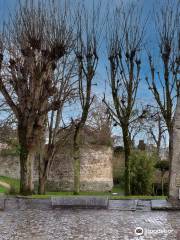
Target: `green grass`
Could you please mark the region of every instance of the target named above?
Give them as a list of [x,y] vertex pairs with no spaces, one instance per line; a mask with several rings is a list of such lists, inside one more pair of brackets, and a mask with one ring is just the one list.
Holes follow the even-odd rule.
[[115,200],[127,200],[131,199],[129,200],[134,199],[149,200],[163,200],[167,199],[167,196],[151,196],[137,195],[138,196],[132,195],[134,196],[111,196],[110,199]]
[[111,193],[105,192],[80,192],[80,194],[78,195],[74,195],[73,192],[47,192],[46,195],[40,195],[36,194],[31,196],[33,198],[41,198],[46,199],[51,197],[52,196],[67,197],[71,197],[76,196],[74,197],[87,196],[111,196]]
[[124,190],[121,186],[117,185],[115,185],[112,190],[112,193],[118,193],[118,195],[124,196]]
[[7,191],[8,190],[0,186],[0,193],[6,193]]
[[88,196],[106,196],[110,198],[108,199],[115,200],[127,200],[134,199],[151,200],[158,200],[156,199],[163,200],[164,200],[168,197],[164,196],[111,196],[113,195],[106,193],[102,194],[99,194],[95,192],[82,192],[78,195],[73,195],[73,193],[71,192],[58,192],[54,193],[52,192],[48,192],[50,193],[46,193],[46,195],[35,195],[29,196],[30,198],[41,199],[48,199],[53,196],[64,197],[70,197],[77,196],[75,197]]
[[[157,199],[165,199],[168,197],[164,196],[124,196],[124,190],[118,185],[116,185],[112,190],[112,192],[80,192],[80,194],[76,196],[106,196],[110,198],[109,199],[117,200],[136,199],[150,200]],[[35,194],[31,196],[27,196],[30,198],[41,199],[47,199],[51,197],[52,196],[67,197],[71,197],[75,196],[72,192],[47,192],[46,195],[41,195]],[[19,192],[20,182],[18,179],[9,178],[9,177],[0,176],[0,181],[6,182],[6,183],[10,184],[15,194]],[[7,193],[7,189],[4,189],[6,188],[0,186],[0,193]],[[118,193],[118,195],[113,195],[111,194],[114,193]]]
[[[73,192],[47,192],[46,195],[38,195],[36,194],[31,196],[34,198],[41,198],[46,199],[51,197],[52,196],[66,197],[81,196],[108,196],[109,198],[113,197],[111,192],[80,192],[80,194],[78,195],[74,195]],[[117,185],[118,186],[114,186],[114,189],[113,187],[112,192],[118,193],[118,197],[120,197],[124,195],[124,190],[120,187]]]
[[[20,181],[17,179],[15,179],[3,176],[0,176],[0,181],[7,183],[10,185],[14,192],[18,193],[19,191],[20,185]],[[7,191],[6,188],[5,190]]]

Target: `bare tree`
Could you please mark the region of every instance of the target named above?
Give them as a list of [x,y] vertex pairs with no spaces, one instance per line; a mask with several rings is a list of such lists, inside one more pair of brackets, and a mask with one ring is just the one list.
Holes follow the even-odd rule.
[[111,146],[113,142],[112,135],[112,119],[106,106],[102,103],[102,99],[98,99],[98,98],[99,97],[95,96],[91,109],[89,113],[89,116],[87,120],[86,126],[91,128],[93,132],[93,135],[96,136],[96,143],[98,144],[107,145]]
[[73,148],[74,168],[74,194],[79,194],[80,188],[80,135],[81,131],[85,125],[88,115],[90,107],[93,101],[92,90],[93,81],[95,74],[98,62],[98,53],[97,53],[99,45],[100,31],[101,25],[99,21],[100,12],[100,6],[93,3],[93,8],[88,11],[87,6],[82,5],[78,6],[77,17],[77,32],[76,37],[77,35],[75,51],[78,67],[78,96],[80,105],[81,113],[79,118],[73,121],[74,127]]
[[[180,46],[178,46],[180,39],[180,35],[177,33],[179,21],[180,7],[179,2],[171,1],[166,1],[166,3],[161,6],[160,11],[155,11],[155,22],[157,31],[160,59],[161,64],[159,67],[154,64],[152,55],[148,52],[149,58],[149,63],[151,75],[151,78],[145,78],[153,95],[159,107],[166,124],[169,136],[169,156],[170,164],[172,159],[173,125],[173,121],[174,109],[176,102],[176,98],[179,93],[179,88],[178,77],[180,65]],[[170,168],[171,170],[171,163]]]
[[17,118],[18,126],[18,134],[20,149],[20,190],[21,194],[31,194],[34,188],[33,183],[33,178],[32,173],[34,156],[41,139],[44,134],[44,130],[47,120],[47,113],[51,110],[59,109],[60,102],[58,96],[58,91],[54,82],[54,76],[59,60],[65,55],[71,44],[72,31],[68,23],[65,11],[63,15],[59,14],[56,7],[53,2],[52,4],[48,3],[48,6],[40,1],[32,1],[34,0],[19,5],[19,9],[6,28],[6,33],[3,48],[0,53],[0,66],[1,70],[0,81],[0,90],[6,101]]
[[[66,143],[65,139],[68,136],[64,136],[64,130],[68,128],[71,122],[63,121],[63,116],[64,108],[71,103],[70,102],[75,100],[76,94],[76,90],[77,90],[75,86],[76,82],[75,69],[75,60],[73,55],[71,51],[64,56],[59,63],[58,71],[56,74],[56,78],[58,94],[59,108],[54,110],[54,109],[49,112],[47,120],[47,126],[45,136],[42,140],[42,148],[37,156],[39,161],[39,191],[38,189],[39,194],[45,194],[46,188],[46,184],[51,167],[57,153],[60,147]],[[47,142],[45,142],[45,138],[47,138]],[[56,100],[57,102],[57,95]]]
[[135,113],[135,106],[138,88],[140,80],[140,72],[141,66],[140,53],[142,49],[145,26],[145,23],[142,23],[142,14],[139,14],[138,6],[130,5],[130,6],[116,9],[113,15],[114,16],[112,21],[109,21],[107,32],[108,46],[108,56],[110,72],[109,76],[112,95],[113,100],[113,104],[111,106],[104,97],[104,101],[110,112],[115,122],[115,124],[121,127],[122,131],[124,145],[125,157],[125,194],[128,195],[130,194],[130,177],[129,158],[131,147],[130,125],[135,121],[141,116],[146,115],[144,110],[138,117]]
[[163,143],[163,139],[165,142],[166,137],[166,133],[167,129],[163,118],[160,112],[158,111],[154,111],[156,112],[151,113],[147,119],[146,125],[145,126],[145,130],[146,130],[149,135],[150,133],[151,139],[152,137],[154,144],[155,142],[157,152],[157,156],[160,158],[160,151]]

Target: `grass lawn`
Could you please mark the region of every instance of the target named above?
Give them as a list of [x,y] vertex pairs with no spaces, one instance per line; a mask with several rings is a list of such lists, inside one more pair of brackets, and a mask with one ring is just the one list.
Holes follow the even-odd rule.
[[[164,196],[124,196],[124,190],[118,185],[116,185],[112,190],[112,192],[80,192],[80,194],[76,196],[107,196],[111,199],[116,200],[135,199],[142,199],[146,200],[153,199],[165,199],[168,197]],[[47,199],[51,197],[52,196],[67,197],[71,197],[75,196],[73,193],[74,192],[47,192],[46,195],[40,195],[36,194],[28,197],[31,197],[29,198],[43,199]],[[20,183],[18,179],[9,178],[9,177],[0,176],[0,181],[2,181],[11,185],[12,188],[14,193],[18,193],[19,191]],[[7,189],[4,189],[6,188],[0,186],[0,193],[7,193]],[[117,193],[119,195],[113,195],[111,194],[113,193]]]
[[132,195],[133,196],[129,195],[131,196],[111,196],[110,199],[115,200],[125,200],[134,199],[149,200],[156,200],[160,199],[158,200],[163,200],[167,199],[167,196],[153,196],[137,195],[138,196]]
[[[32,195],[32,197],[37,198],[45,198],[43,199],[50,198],[52,196],[66,197],[70,197],[75,196],[73,193],[74,192],[47,192],[46,195]],[[75,195],[78,197],[79,196],[108,196],[110,198],[112,197],[112,193],[110,192],[80,192],[80,194],[79,195]],[[112,192],[118,193],[119,198],[120,196],[124,196],[124,191],[119,185],[113,187]]]
[[0,193],[6,193],[8,191],[6,189],[0,186]]
[[[15,179],[3,176],[0,176],[0,181],[7,183],[11,186],[13,191],[15,192],[19,192],[20,184],[19,180],[17,179]],[[1,187],[0,188],[2,188],[3,193],[4,192],[5,192],[8,191],[4,188]],[[3,190],[4,189],[4,191]]]
[[74,197],[87,196],[111,196],[111,193],[107,192],[80,192],[80,194],[78,195],[74,195],[73,192],[47,192],[46,195],[32,195],[33,198],[41,198],[46,199],[51,197],[52,196],[67,197],[71,197],[76,196]]
[[163,200],[167,198],[166,196],[122,196],[120,195],[116,196],[112,196],[112,194],[111,193],[93,192],[80,192],[80,194],[78,195],[73,195],[73,192],[47,192],[46,195],[36,195],[29,196],[30,198],[41,199],[47,199],[53,196],[66,197],[70,197],[77,196],[75,197],[88,196],[106,196],[110,198],[108,199],[115,200],[122,200],[137,199],[148,200],[159,199]]

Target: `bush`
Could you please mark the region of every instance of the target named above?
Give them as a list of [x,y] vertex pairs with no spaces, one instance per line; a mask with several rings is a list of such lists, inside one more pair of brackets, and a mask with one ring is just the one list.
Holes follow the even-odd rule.
[[149,154],[143,151],[133,151],[131,155],[129,160],[130,162],[130,178],[131,194],[136,195],[147,195],[152,194],[153,189],[152,187],[154,172],[155,170],[154,165],[155,161],[155,157],[153,154]]
[[164,173],[169,170],[169,161],[165,160],[160,160],[155,164],[155,168],[156,168],[162,172],[163,173]]
[[168,183],[164,183],[163,186],[163,190],[162,188],[162,184],[160,183],[154,183],[153,186],[153,195],[158,196],[162,195],[167,196],[168,194],[168,186],[169,188]]

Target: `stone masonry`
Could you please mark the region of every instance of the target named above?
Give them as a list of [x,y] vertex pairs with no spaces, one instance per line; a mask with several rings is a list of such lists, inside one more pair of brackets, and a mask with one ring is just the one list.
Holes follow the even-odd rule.
[[[109,191],[112,189],[113,185],[112,156],[113,154],[111,147],[103,146],[88,146],[81,147],[81,179],[80,177],[81,185],[81,191]],[[73,160],[71,150],[72,149],[67,147],[58,154],[53,164],[48,179],[47,189],[53,191],[73,191],[73,178],[74,180],[73,171]],[[19,161],[18,157],[13,157],[9,156],[7,157],[0,157],[0,176],[6,176],[18,179],[20,170]],[[37,169],[39,165],[35,164],[34,175],[35,183],[38,179],[38,174]]]

